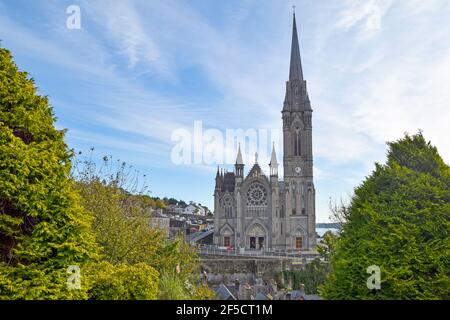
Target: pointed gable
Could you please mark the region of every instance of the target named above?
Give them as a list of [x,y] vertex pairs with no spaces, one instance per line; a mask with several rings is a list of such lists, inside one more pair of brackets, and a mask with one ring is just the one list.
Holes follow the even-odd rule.
[[255,163],[251,170],[250,171],[247,176],[247,178],[252,177],[258,177],[265,176],[265,175],[258,163]]

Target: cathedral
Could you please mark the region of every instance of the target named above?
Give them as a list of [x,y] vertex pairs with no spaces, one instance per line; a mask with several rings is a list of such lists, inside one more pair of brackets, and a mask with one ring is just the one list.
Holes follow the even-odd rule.
[[244,165],[241,150],[239,145],[234,172],[224,172],[217,171],[215,184],[214,199],[215,222],[214,227],[214,244],[223,247],[233,247],[237,250],[256,251],[266,250],[309,251],[314,250],[316,242],[315,215],[315,190],[313,180],[312,123],[312,109],[303,74],[295,16],[294,12],[289,79],[286,84],[286,94],[282,110],[283,140],[283,153],[284,182],[278,178],[278,163],[274,146],[272,149],[271,160],[269,164],[269,177],[262,171],[256,155],[255,162],[247,175],[244,174]]

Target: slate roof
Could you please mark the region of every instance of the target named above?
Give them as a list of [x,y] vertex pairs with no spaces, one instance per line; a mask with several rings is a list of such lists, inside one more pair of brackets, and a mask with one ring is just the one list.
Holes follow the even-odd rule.
[[236,298],[224,284],[221,284],[215,291],[217,296],[219,300],[237,300]]
[[254,300],[269,300],[267,296],[261,292],[258,292],[256,295]]

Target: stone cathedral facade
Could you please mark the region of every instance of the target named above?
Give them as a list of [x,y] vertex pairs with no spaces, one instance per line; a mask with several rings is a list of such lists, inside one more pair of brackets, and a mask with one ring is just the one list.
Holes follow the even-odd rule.
[[242,250],[314,250],[316,242],[315,217],[315,190],[313,180],[312,123],[312,109],[303,75],[296,23],[294,14],[289,80],[286,84],[286,94],[282,110],[283,136],[283,156],[284,182],[278,176],[278,164],[274,147],[272,151],[271,160],[269,164],[269,176],[265,175],[257,161],[257,155],[255,162],[247,175],[245,175],[241,151],[239,146],[234,172],[223,172],[217,171],[214,198],[215,223],[214,228],[214,243],[219,246],[232,247]]

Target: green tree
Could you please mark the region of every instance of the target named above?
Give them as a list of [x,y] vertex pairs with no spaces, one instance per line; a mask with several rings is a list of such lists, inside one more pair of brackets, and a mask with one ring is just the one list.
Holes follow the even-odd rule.
[[173,198],[169,198],[167,202],[168,205],[176,205],[178,204],[178,200],[177,200]]
[[156,208],[162,209],[166,209],[167,207],[166,203],[164,201],[160,200],[156,200],[155,207],[156,205]]
[[164,240],[162,233],[157,230],[150,229],[149,224],[150,217],[146,210],[142,210],[142,207],[133,205],[135,201],[131,196],[127,195],[118,188],[111,186],[104,186],[100,181],[93,181],[87,184],[81,183],[77,183],[77,189],[82,198],[82,203],[85,209],[95,214],[92,226],[101,249],[103,259],[113,264],[122,263],[132,264],[144,261],[148,256],[155,255],[157,250],[155,244],[159,243]]
[[304,285],[304,289],[307,294],[316,294],[319,292],[319,288],[325,283],[326,277],[330,270],[330,258],[334,250],[334,247],[338,237],[328,230],[324,235],[322,241],[317,246],[317,250],[320,254],[320,258],[315,259],[309,263],[303,266],[302,270],[290,271],[284,271],[278,275],[278,282],[282,288],[287,285],[285,284],[290,280],[292,284],[292,289],[299,290],[301,285]]
[[47,98],[39,95],[32,79],[28,78],[27,74],[18,70],[8,50],[0,48],[0,299],[45,299],[86,298],[86,290],[68,290],[66,284],[68,276],[67,268],[72,265],[83,266],[97,258],[97,249],[94,236],[90,229],[91,217],[79,204],[79,198],[73,190],[73,185],[69,177],[72,153],[68,149],[64,141],[64,131],[56,130],[54,126],[55,118]]
[[[356,190],[346,215],[346,222],[343,226],[331,256],[331,271],[324,286],[320,290],[322,297],[330,299],[450,299],[450,170],[439,155],[436,148],[428,144],[421,133],[411,136],[407,135],[402,139],[388,144],[389,148],[386,165],[376,164],[376,170]],[[366,283],[369,276],[366,269],[373,264],[381,268],[381,290],[369,290]]]
[[[196,251],[187,243],[182,238],[168,239],[163,231],[153,228],[151,224],[152,212],[149,208],[148,196],[142,193],[145,187],[135,188],[129,192],[123,189],[123,185],[129,185],[126,166],[121,165],[117,168],[111,168],[111,158],[104,158],[102,165],[99,169],[91,160],[82,161],[77,159],[74,177],[78,191],[82,198],[82,204],[86,209],[94,214],[94,220],[92,225],[104,259],[108,264],[121,266],[126,265],[132,266],[140,263],[156,269],[161,275],[158,297],[164,299],[168,298],[191,299],[197,298],[201,292],[203,298],[208,298],[208,291],[198,286],[199,260]],[[104,274],[113,267],[101,272],[100,277],[105,278],[109,284],[112,278]],[[192,287],[192,290],[187,290],[185,286]],[[110,292],[115,297],[115,289]],[[133,183],[130,185],[137,185],[140,183]],[[96,295],[100,296],[97,289]]]
[[113,265],[107,262],[103,262],[96,265],[87,272],[89,284],[89,295],[91,299],[98,300],[154,300],[158,298],[159,273],[155,269],[144,263],[139,263],[131,265],[125,264],[121,264]]
[[324,262],[328,263],[330,260],[334,252],[337,240],[338,240],[338,236],[334,234],[330,231],[328,231],[324,233],[323,239],[317,246],[317,250],[321,257]]
[[178,202],[178,204],[179,206],[184,208],[185,206],[186,208],[187,204],[185,201],[181,200]]

